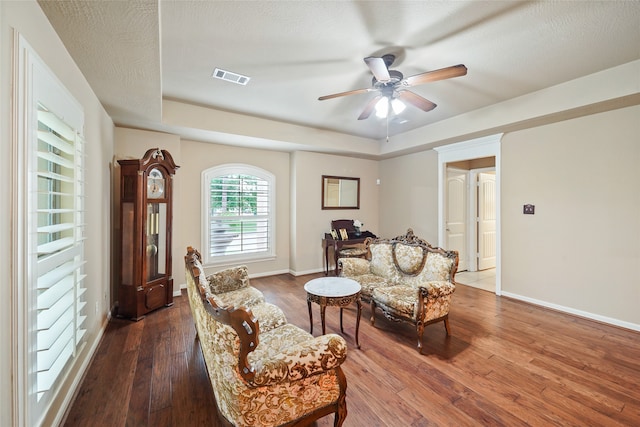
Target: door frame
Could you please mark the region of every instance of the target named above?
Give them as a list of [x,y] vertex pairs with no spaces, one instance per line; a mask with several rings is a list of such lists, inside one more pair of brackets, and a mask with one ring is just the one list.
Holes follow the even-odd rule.
[[496,278],[495,291],[496,295],[501,295],[501,242],[500,197],[501,166],[500,155],[500,145],[503,134],[497,134],[439,147],[433,148],[438,154],[438,238],[439,246],[443,245],[445,241],[445,211],[446,173],[446,164],[452,162],[468,160],[486,157],[495,157],[496,189]]

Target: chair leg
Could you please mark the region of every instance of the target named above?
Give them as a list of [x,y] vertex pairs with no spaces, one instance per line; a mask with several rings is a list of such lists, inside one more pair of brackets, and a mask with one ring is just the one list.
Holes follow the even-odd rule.
[[374,300],[372,298],[370,304],[371,312],[371,316],[370,321],[371,325],[374,325],[375,323],[375,311],[376,305]]
[[338,402],[338,407],[336,412],[334,416],[334,427],[341,427],[343,423],[347,416],[347,412],[346,401],[343,395]]
[[449,336],[451,335],[449,322],[448,315],[446,317],[445,315],[444,322],[447,336]]
[[423,335],[425,326],[423,321],[418,321],[416,324],[417,329],[418,341],[418,352],[422,354],[423,340]]

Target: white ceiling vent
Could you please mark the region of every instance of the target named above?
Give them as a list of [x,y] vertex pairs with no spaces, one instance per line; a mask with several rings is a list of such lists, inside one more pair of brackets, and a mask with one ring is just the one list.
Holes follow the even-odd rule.
[[246,85],[249,81],[250,77],[242,75],[228,71],[217,68],[215,68],[212,77],[234,83],[242,85]]

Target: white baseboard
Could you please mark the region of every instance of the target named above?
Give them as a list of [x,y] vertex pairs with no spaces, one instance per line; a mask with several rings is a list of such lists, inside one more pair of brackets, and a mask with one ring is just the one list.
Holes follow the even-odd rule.
[[548,302],[524,296],[502,291],[501,296],[507,297],[540,306],[581,317],[624,328],[636,331],[640,331],[640,324],[636,324],[609,317],[596,314]]
[[289,273],[290,274],[297,277],[297,276],[301,276],[303,275],[319,273],[319,272],[323,272],[326,270],[323,268],[319,268],[321,269],[314,269],[303,271],[298,271],[290,270],[288,271]]

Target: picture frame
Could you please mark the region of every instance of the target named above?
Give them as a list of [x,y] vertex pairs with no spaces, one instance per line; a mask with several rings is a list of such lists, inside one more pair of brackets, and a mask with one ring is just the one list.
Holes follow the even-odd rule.
[[347,240],[349,239],[347,231],[345,228],[343,228],[339,230],[340,234],[342,240]]
[[339,238],[338,239],[338,234],[336,230],[335,229],[331,229],[331,235],[334,240],[338,240]]

